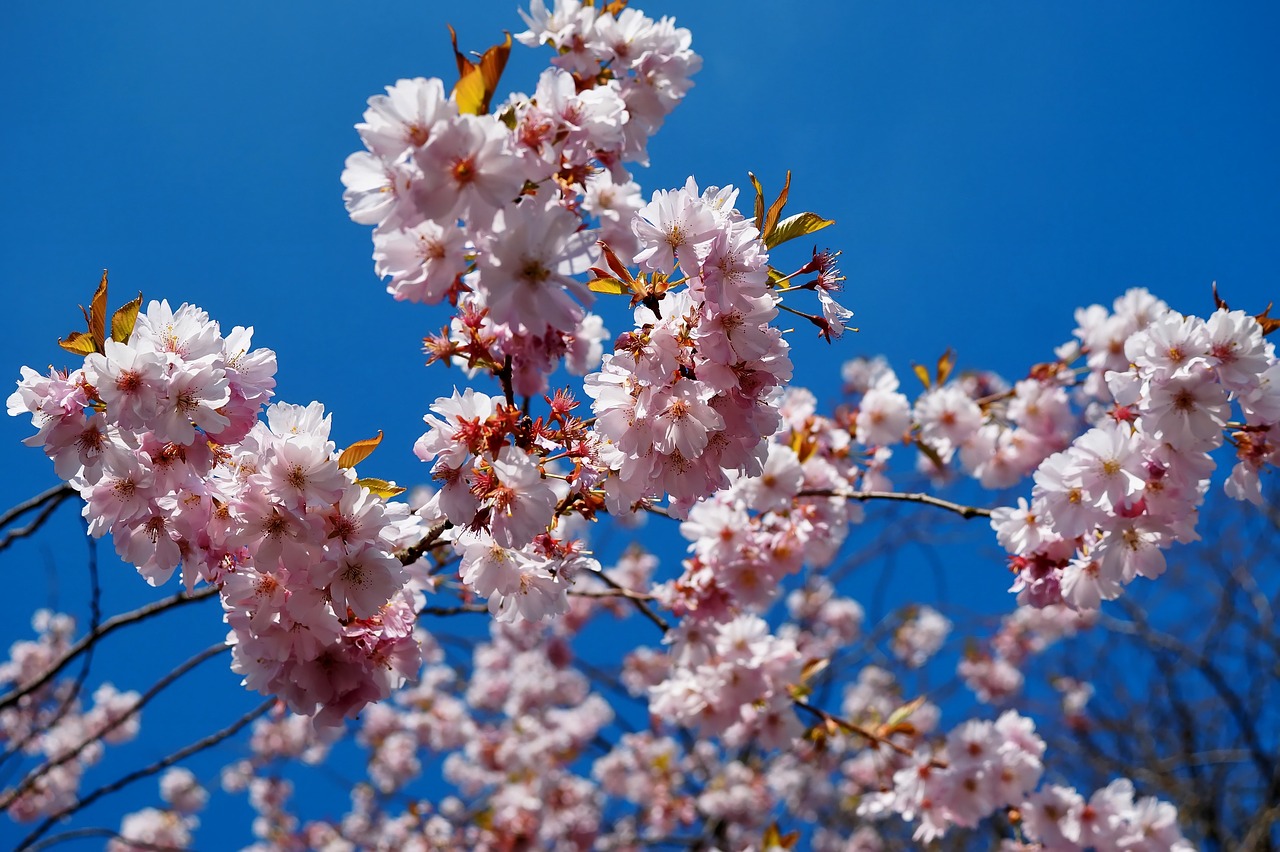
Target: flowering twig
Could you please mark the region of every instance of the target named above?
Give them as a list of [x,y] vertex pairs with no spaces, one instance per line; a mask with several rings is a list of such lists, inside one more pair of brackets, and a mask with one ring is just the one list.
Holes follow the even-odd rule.
[[[879,745],[887,746],[903,756],[911,757],[915,754],[913,750],[901,744],[882,736],[871,730],[836,716],[799,698],[793,698],[794,705],[801,708],[827,723],[832,724],[848,732],[859,736]],[[946,763],[938,760],[932,760],[931,765],[940,768],[946,768]]]
[[[44,722],[42,726],[33,729],[19,741],[13,744],[0,759],[2,761],[22,752],[28,744],[46,731],[54,728],[61,719],[70,711],[86,681],[91,667],[95,644],[90,644],[86,649],[83,661],[72,688],[51,718]],[[88,569],[90,581],[90,616],[89,635],[99,632],[101,619],[101,589],[99,581],[96,545],[94,539],[86,535],[89,546]]]

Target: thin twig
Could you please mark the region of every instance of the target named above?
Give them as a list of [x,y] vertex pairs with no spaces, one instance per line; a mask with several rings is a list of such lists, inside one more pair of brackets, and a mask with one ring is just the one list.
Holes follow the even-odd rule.
[[[912,749],[891,740],[861,726],[836,716],[820,708],[814,706],[799,698],[793,698],[794,704],[826,722],[837,726],[849,732],[864,738],[874,743],[888,747],[900,754],[907,757],[914,757],[915,753]],[[934,759],[930,761],[930,765],[944,769],[948,767],[945,762]]]
[[120,841],[128,846],[132,850],[146,850],[146,852],[189,852],[189,848],[151,843],[135,839],[130,839],[122,835],[117,831],[103,827],[89,827],[69,830],[47,838],[31,847],[31,850],[43,850],[62,843],[85,838],[103,837]]
[[34,852],[47,847],[49,843],[34,845],[35,841],[56,823],[68,817],[102,797],[117,791],[134,782],[155,774],[193,755],[212,747],[233,736],[247,725],[266,713],[278,702],[273,696],[226,727],[155,762],[98,788],[75,803],[50,816],[18,845],[18,850],[30,849]]
[[[633,595],[625,594],[623,595],[634,604],[637,609],[662,630],[664,634],[670,630],[670,624],[659,615],[642,599]],[[624,593],[630,592],[602,571],[596,574],[604,583],[614,589]]]
[[583,590],[569,589],[567,595],[588,598],[611,598],[622,597],[635,600],[649,601],[654,599],[653,595],[634,591],[623,587],[617,587],[605,590]]
[[[0,539],[0,551],[6,549],[13,541],[27,537],[39,530],[52,514],[69,495],[76,493],[68,487],[66,491],[56,490],[45,494],[52,494],[52,497],[47,497],[42,501],[44,504],[39,513],[30,523],[23,527],[8,530]],[[10,510],[6,517],[12,514],[15,510]]]
[[460,604],[460,605],[448,607],[440,606],[430,606],[424,607],[419,611],[419,615],[449,616],[467,613],[483,613],[488,612],[487,606],[480,604]]
[[51,500],[59,502],[75,493],[74,489],[67,483],[62,483],[11,508],[0,515],[0,528],[5,527],[24,514],[37,508]]
[[861,502],[876,500],[886,500],[924,504],[951,511],[966,519],[977,517],[989,518],[992,513],[991,509],[960,504],[922,493],[885,492],[881,491],[859,491],[849,492],[832,489],[815,489],[798,492],[797,497],[829,497]]
[[417,561],[438,543],[443,533],[452,527],[451,522],[445,521],[430,529],[428,533],[420,542],[394,554],[404,566],[411,565]]

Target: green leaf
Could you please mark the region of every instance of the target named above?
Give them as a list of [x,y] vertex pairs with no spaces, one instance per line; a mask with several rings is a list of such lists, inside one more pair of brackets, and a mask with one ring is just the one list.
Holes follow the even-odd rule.
[[344,468],[351,468],[369,456],[377,447],[383,438],[383,433],[380,429],[376,437],[355,442],[345,449],[341,454],[338,461],[339,467]]
[[112,317],[111,324],[111,339],[120,343],[127,343],[133,331],[143,298],[140,292],[137,297],[116,310]]
[[398,486],[393,483],[379,478],[368,477],[357,479],[356,484],[367,489],[375,495],[384,499],[388,499],[403,493],[406,489]]
[[787,217],[778,223],[765,239],[766,247],[771,248],[793,239],[811,234],[835,224],[834,220],[826,219],[812,212],[804,212]]

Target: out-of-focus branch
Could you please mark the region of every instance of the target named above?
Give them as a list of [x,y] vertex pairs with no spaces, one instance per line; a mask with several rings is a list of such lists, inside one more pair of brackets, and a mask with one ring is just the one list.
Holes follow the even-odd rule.
[[419,610],[419,615],[448,616],[472,613],[483,613],[488,611],[486,606],[482,604],[461,604],[454,606],[427,606]]
[[648,601],[653,599],[652,595],[620,587],[606,590],[577,590],[571,589],[566,593],[572,596],[591,598],[609,598],[622,597],[637,600]]
[[120,841],[127,844],[131,849],[138,849],[150,852],[184,852],[185,847],[177,847],[129,839],[112,829],[97,827],[70,830],[47,838],[28,848],[32,850],[43,850],[62,843],[80,839],[101,837]]
[[599,577],[605,584],[632,602],[639,611],[662,630],[664,634],[670,630],[670,624],[652,609],[644,599],[635,596],[627,589],[611,578],[605,572],[601,571],[594,576]]
[[1199,654],[1178,639],[1152,628],[1137,607],[1122,601],[1131,620],[1125,621],[1104,616],[1099,623],[1116,632],[1137,635],[1153,647],[1161,648],[1174,654],[1199,671],[1223,701],[1240,731],[1253,761],[1263,778],[1280,779],[1280,767],[1259,739],[1257,730],[1243,701],[1217,666],[1210,660]]
[[129,710],[112,720],[100,730],[95,731],[77,746],[35,768],[14,788],[0,797],[0,811],[6,810],[10,804],[30,789],[42,777],[52,770],[76,758],[87,748],[133,717],[160,692],[201,663],[230,649],[225,643],[218,643],[192,657],[158,680],[134,704]]
[[[869,729],[851,722],[812,705],[799,698],[793,698],[793,704],[829,724],[834,725],[848,732],[863,738],[875,744],[887,747],[904,756],[910,757],[915,754],[910,748],[884,737]],[[946,763],[934,760],[930,764],[941,768],[946,768]]]
[[[40,728],[35,728],[19,741],[13,744],[0,759],[0,763],[14,755],[22,753],[26,746],[46,730],[52,728],[67,714],[79,695],[88,677],[92,663],[95,644],[91,644],[86,647],[83,661],[72,688],[52,717]],[[99,632],[101,619],[101,591],[98,572],[97,550],[94,539],[86,533],[89,548],[88,561],[88,570],[90,582],[90,622],[88,636]]]
[[246,726],[269,711],[276,703],[277,699],[271,697],[229,725],[157,761],[98,788],[75,803],[48,817],[18,845],[18,850],[37,850],[49,847],[49,842],[39,844],[35,843],[48,829],[58,822],[72,815],[102,797],[122,789],[132,783],[155,774],[193,755],[212,747],[233,736]]
[[209,586],[191,593],[183,592],[166,599],[149,604],[129,612],[107,619],[98,629],[87,634],[68,650],[66,654],[35,680],[14,689],[0,698],[0,710],[7,708],[44,685],[63,670],[65,666],[99,639],[122,627],[144,620],[176,607],[215,596],[218,592],[217,587]]

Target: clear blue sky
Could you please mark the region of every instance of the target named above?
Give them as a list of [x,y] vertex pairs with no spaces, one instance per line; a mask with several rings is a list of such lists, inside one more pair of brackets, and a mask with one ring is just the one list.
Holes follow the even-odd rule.
[[[950,345],[964,367],[992,367],[1015,379],[1070,334],[1072,308],[1145,285],[1185,313],[1208,311],[1213,279],[1235,307],[1260,310],[1280,282],[1280,8],[1268,3],[1128,2],[808,2],[789,9],[775,2],[668,2],[639,4],[649,15],[671,14],[692,31],[705,65],[690,96],[651,145],[654,167],[638,175],[646,191],[681,184],[690,173],[702,184],[742,184],[751,169],[773,190],[790,167],[795,203],[837,220],[821,243],[844,249],[845,299],[862,331],[830,349],[806,338],[796,344],[797,376],[830,401],[841,361],[858,354],[885,353],[905,376],[909,361],[931,361]],[[0,140],[12,192],[0,211],[0,281],[7,301],[0,364],[16,380],[19,365],[67,364],[54,340],[74,327],[103,267],[110,268],[115,302],[135,295],[198,303],[225,325],[255,325],[256,342],[279,352],[278,399],[329,406],[339,444],[386,430],[375,472],[408,484],[425,472],[409,451],[427,404],[461,377],[421,367],[420,338],[444,322],[437,310],[392,302],[373,276],[368,229],[347,221],[338,177],[366,99],[400,77],[453,75],[445,21],[454,22],[465,49],[482,49],[522,25],[510,0],[457,3],[233,2],[211,4],[10,0],[0,8],[0,104],[8,125]],[[66,606],[82,593],[82,553],[69,512],[70,543],[50,539],[0,556],[15,592],[0,644],[26,633],[25,612],[51,595],[46,560],[59,564],[58,597]],[[245,706],[222,662],[209,692],[189,694],[189,705],[148,716],[147,729],[172,721],[178,738],[202,732]],[[0,420],[3,506],[54,484],[51,464],[18,444],[28,426]],[[516,47],[504,84],[529,91],[548,54]],[[126,606],[151,594],[138,578],[119,568],[107,605]],[[183,633],[178,659],[222,634],[213,610],[210,625],[171,624]],[[100,809],[104,822],[155,795],[149,783],[125,805]]]

